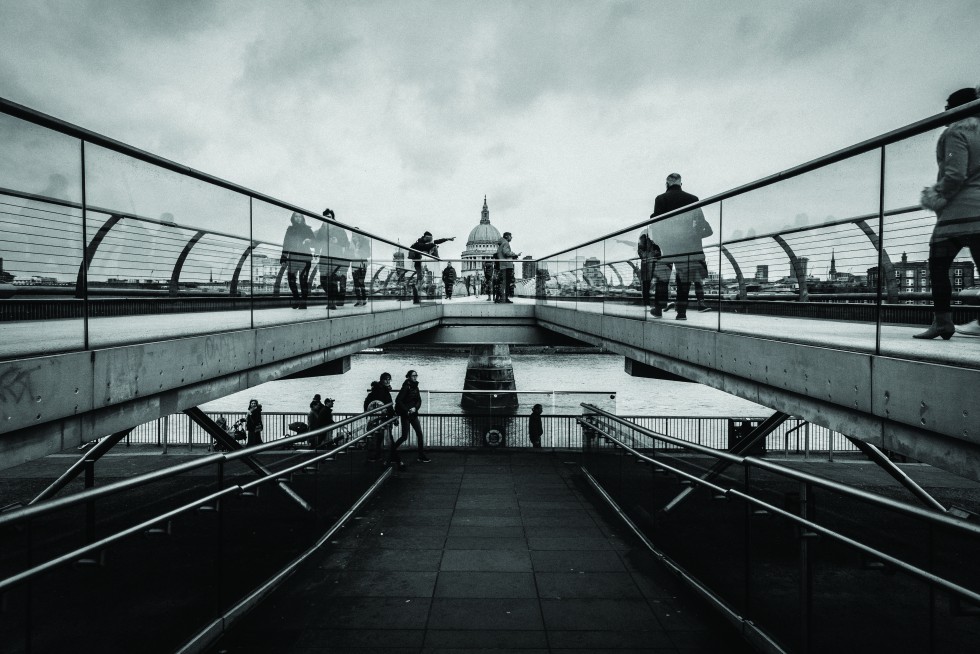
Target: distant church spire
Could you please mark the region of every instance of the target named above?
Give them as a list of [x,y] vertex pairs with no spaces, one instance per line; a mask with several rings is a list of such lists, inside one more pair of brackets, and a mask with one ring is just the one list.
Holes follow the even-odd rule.
[[490,224],[489,211],[487,203],[486,195],[484,196],[484,202],[481,215],[481,219],[480,224]]
[[835,250],[832,250],[832,256],[830,265],[829,274],[832,279],[837,273],[835,259]]

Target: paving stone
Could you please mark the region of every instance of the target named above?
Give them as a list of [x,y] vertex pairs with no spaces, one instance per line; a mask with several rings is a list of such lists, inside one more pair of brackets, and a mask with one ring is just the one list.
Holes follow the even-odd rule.
[[608,550],[539,550],[530,552],[534,571],[539,572],[568,572],[572,571],[599,572],[623,572],[627,569],[616,552]]
[[661,626],[644,599],[590,599],[540,599],[542,613],[548,630],[618,630],[650,630],[653,626],[660,630]]
[[518,515],[514,516],[466,516],[455,514],[452,519],[451,527],[464,526],[499,527],[521,527],[523,524],[522,518]]
[[461,537],[493,539],[500,538],[523,538],[525,534],[525,529],[521,526],[503,526],[499,525],[489,526],[463,525],[452,525],[448,533],[449,538]]
[[437,571],[391,571],[357,570],[344,572],[332,571],[323,571],[321,575],[308,577],[308,584],[316,584],[316,591],[328,596],[341,597],[432,597],[436,581]]
[[535,574],[539,596],[543,598],[563,599],[568,598],[633,598],[642,596],[631,575],[626,572],[539,572]]
[[485,598],[477,599],[433,598],[428,625],[428,629],[525,630],[544,629],[538,599],[522,599],[518,598],[492,599]]
[[495,572],[463,572],[441,571],[438,576],[434,593],[434,597],[473,598],[534,598],[538,596],[534,577],[531,573]]
[[528,544],[524,537],[514,538],[461,537],[450,537],[446,539],[445,550],[522,550],[526,551],[528,548]]
[[600,537],[561,537],[557,538],[543,537],[528,537],[528,547],[533,550],[614,550],[608,539]]
[[576,630],[572,631],[556,630],[547,631],[551,648],[593,652],[602,649],[609,649],[613,651],[654,649],[654,651],[674,651],[674,643],[665,631],[658,629],[643,629],[627,631],[614,631],[602,630],[586,631]]
[[393,644],[399,647],[422,648],[425,637],[425,631],[421,629],[410,630],[400,629],[358,629],[332,628],[325,626],[306,629],[295,641],[297,647],[316,649],[318,651],[331,648],[343,650],[350,650],[355,649],[363,654],[363,650],[367,648],[391,647]]
[[524,550],[446,550],[443,555],[440,570],[451,571],[497,572],[532,572],[530,554],[525,548]]
[[363,548],[347,559],[344,567],[354,570],[364,570],[397,571],[401,570],[414,571],[438,571],[443,553],[442,549],[411,549],[405,550],[376,548],[372,549]]

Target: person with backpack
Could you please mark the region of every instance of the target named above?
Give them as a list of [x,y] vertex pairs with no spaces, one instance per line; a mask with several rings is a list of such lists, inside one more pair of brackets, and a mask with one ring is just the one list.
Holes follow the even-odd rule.
[[415,275],[415,283],[413,286],[413,304],[420,304],[420,290],[423,284],[422,265],[422,253],[428,254],[434,257],[438,257],[438,245],[448,241],[454,241],[455,237],[444,238],[440,239],[434,239],[431,232],[425,231],[423,235],[413,244],[408,254],[408,258],[414,262]]
[[[393,404],[391,393],[391,373],[383,372],[378,381],[371,382],[369,392],[364,401],[363,409],[365,412],[388,405]],[[392,424],[371,435],[368,447],[368,461],[375,462],[381,458],[385,441],[392,443]],[[383,422],[388,420],[396,415],[393,405],[385,411],[373,414],[368,423],[368,428],[372,428]]]

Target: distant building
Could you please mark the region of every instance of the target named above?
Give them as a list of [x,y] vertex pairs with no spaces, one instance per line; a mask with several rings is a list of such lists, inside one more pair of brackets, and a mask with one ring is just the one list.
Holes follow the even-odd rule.
[[[894,273],[899,293],[931,293],[932,287],[930,278],[928,261],[909,261],[907,253],[903,252],[901,262],[894,264]],[[954,293],[974,285],[975,281],[975,271],[973,263],[969,261],[954,261],[950,268],[949,275],[953,288]],[[867,283],[872,288],[877,288],[879,281],[879,275],[878,266],[867,269]]]
[[769,275],[769,265],[757,265],[754,279],[759,282],[767,283]]
[[480,281],[483,277],[483,261],[494,258],[501,238],[501,233],[491,224],[487,201],[485,196],[479,224],[472,229],[467,240],[466,247],[461,256],[462,260],[460,277],[474,276]]
[[589,257],[585,259],[582,269],[582,276],[592,288],[597,288],[602,289],[605,285],[605,279],[601,269],[601,261],[596,257]]

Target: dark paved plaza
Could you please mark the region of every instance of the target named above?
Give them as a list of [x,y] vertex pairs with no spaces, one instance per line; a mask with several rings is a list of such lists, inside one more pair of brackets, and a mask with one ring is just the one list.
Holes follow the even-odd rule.
[[571,453],[488,453],[438,452],[431,464],[413,463],[407,471],[395,474],[361,514],[285,581],[264,603],[241,619],[211,651],[235,653],[282,652],[464,652],[468,651],[577,652],[746,652],[737,634],[666,571],[625,527],[613,519],[584,484]]

